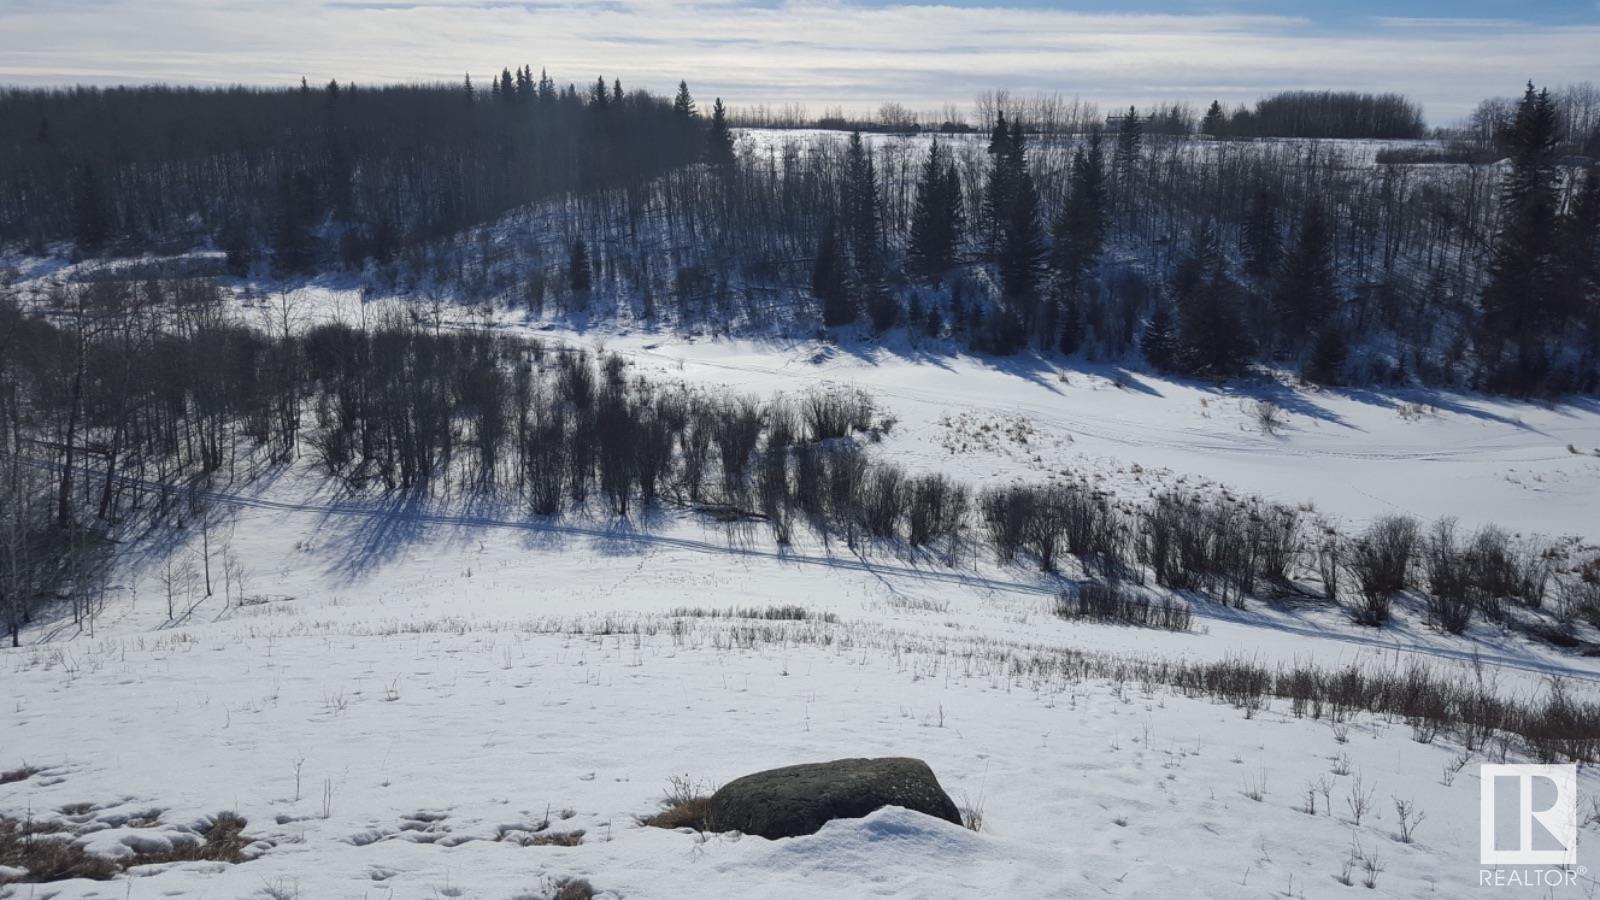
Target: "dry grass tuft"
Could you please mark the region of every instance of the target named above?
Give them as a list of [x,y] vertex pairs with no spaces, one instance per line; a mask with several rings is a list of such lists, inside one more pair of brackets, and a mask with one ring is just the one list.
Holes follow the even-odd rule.
[[43,770],[30,766],[24,765],[19,768],[7,771],[0,771],[0,785],[19,782],[27,779]]
[[597,893],[590,883],[584,879],[569,879],[560,883],[551,900],[591,900]]
[[662,810],[652,815],[639,817],[638,823],[645,826],[668,829],[689,828],[699,831],[714,831],[709,822],[709,795],[715,792],[686,775],[670,777],[662,804]]

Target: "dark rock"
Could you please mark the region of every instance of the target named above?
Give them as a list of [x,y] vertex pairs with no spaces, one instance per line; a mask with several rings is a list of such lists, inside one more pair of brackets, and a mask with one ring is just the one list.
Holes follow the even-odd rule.
[[925,762],[911,758],[857,758],[785,767],[747,775],[725,785],[710,798],[706,822],[713,831],[738,831],[771,839],[812,834],[833,818],[861,818],[885,806],[898,806],[961,825],[960,813]]

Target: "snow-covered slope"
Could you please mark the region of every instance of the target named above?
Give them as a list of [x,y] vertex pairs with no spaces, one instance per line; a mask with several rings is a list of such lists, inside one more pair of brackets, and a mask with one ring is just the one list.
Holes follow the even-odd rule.
[[[1246,710],[1147,684],[1028,664],[1078,650],[1113,657],[1400,666],[1423,660],[1442,678],[1493,680],[1504,694],[1535,695],[1557,674],[1591,697],[1600,664],[1479,625],[1465,639],[1437,635],[1406,609],[1395,626],[1374,632],[1321,604],[1254,604],[1244,613],[1201,604],[1195,631],[1175,634],[1060,620],[1051,611],[1057,583],[974,555],[953,566],[878,549],[860,555],[805,534],[781,550],[759,526],[737,530],[670,508],[629,523],[594,516],[536,520],[514,499],[348,497],[304,461],[211,497],[212,596],[205,597],[197,526],[165,544],[133,540],[92,634],[58,620],[26,633],[29,647],[1,652],[0,770],[40,770],[0,789],[0,815],[70,823],[98,853],[146,845],[209,814],[239,812],[260,857],[237,865],[187,863],[137,869],[128,880],[11,887],[14,897],[506,897],[550,895],[568,877],[623,897],[746,896],[1344,896],[1371,877],[1376,895],[1461,897],[1478,888],[1478,762],[1500,759],[1498,745],[1472,751],[1388,717],[1297,718],[1286,702]],[[501,315],[497,327],[625,356],[638,374],[769,396],[827,383],[863,388],[895,422],[873,454],[981,486],[1075,474],[1135,501],[1162,486],[1211,484],[1313,507],[1354,527],[1390,510],[1593,540],[1600,487],[1600,407],[1581,400],[1550,408],[1465,395],[1219,388],[1117,369],[964,358],[944,346],[717,341],[664,334],[568,332]],[[984,812],[977,834],[893,809],[777,843],[642,828],[674,775],[708,787],[768,766],[876,754],[924,757],[956,800]],[[1400,833],[1397,799],[1427,814],[1409,842]],[[806,620],[709,614],[800,606]],[[168,558],[190,563],[168,617]],[[1580,838],[1580,861],[1600,860],[1600,819]],[[349,306],[350,298],[323,289],[305,298],[324,313]],[[1263,431],[1255,405],[1265,399],[1283,411],[1282,427]],[[1592,810],[1600,779],[1584,770],[1581,809]]]

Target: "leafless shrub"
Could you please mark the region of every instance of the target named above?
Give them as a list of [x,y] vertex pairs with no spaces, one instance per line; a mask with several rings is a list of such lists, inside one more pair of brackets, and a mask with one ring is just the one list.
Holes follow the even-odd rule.
[[908,483],[909,503],[907,511],[907,539],[913,547],[927,546],[941,539],[951,546],[956,542],[967,514],[968,496],[964,487],[939,474],[931,474],[914,478]]
[[863,391],[837,388],[808,393],[800,402],[800,413],[812,442],[846,437],[853,432],[865,432],[871,427],[874,408],[871,400]]
[[1344,552],[1345,544],[1342,536],[1332,529],[1325,529],[1324,533],[1317,542],[1317,568],[1319,577],[1322,583],[1324,599],[1334,603],[1338,603],[1340,576],[1344,563]]
[[1475,601],[1472,591],[1473,569],[1471,558],[1458,544],[1455,534],[1455,520],[1446,518],[1437,522],[1423,548],[1423,562],[1428,584],[1428,607],[1430,616],[1438,627],[1452,634],[1461,634],[1468,626]]
[[1080,583],[1059,597],[1055,612],[1062,618],[1121,623],[1173,631],[1188,631],[1192,626],[1193,613],[1188,606],[1178,601],[1162,599],[1154,600],[1119,583],[1106,583],[1090,581]]
[[1352,547],[1351,564],[1362,599],[1362,604],[1357,613],[1357,619],[1365,624],[1381,625],[1388,621],[1393,596],[1406,588],[1418,538],[1416,520],[1402,516],[1386,516],[1376,521]]
[[1416,808],[1413,801],[1393,797],[1398,822],[1400,830],[1399,838],[1402,843],[1412,843],[1415,830],[1426,818],[1426,813]]
[[1362,820],[1370,809],[1374,790],[1370,788],[1364,788],[1362,775],[1356,771],[1352,776],[1346,803],[1354,825],[1360,826]]
[[1258,428],[1264,433],[1271,435],[1277,435],[1287,426],[1286,418],[1281,408],[1271,400],[1260,399],[1254,401],[1250,407],[1251,414]]
[[980,499],[980,510],[989,542],[1001,563],[1011,563],[1022,549],[1032,516],[1033,492],[1015,486],[986,490]]
[[908,496],[907,483],[903,470],[893,464],[879,463],[868,468],[860,501],[860,512],[863,526],[869,535],[876,538],[886,539],[895,537],[906,509]]

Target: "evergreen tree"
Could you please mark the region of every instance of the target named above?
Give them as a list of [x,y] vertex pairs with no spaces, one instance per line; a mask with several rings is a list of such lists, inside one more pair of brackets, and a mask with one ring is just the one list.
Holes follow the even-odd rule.
[[1348,343],[1343,331],[1336,326],[1331,325],[1319,331],[1304,370],[1305,379],[1315,383],[1326,385],[1338,385],[1342,380],[1343,371],[1348,355]]
[[569,251],[568,278],[569,286],[575,293],[586,294],[591,290],[593,273],[591,257],[585,241],[580,237],[573,242]]
[[1586,326],[1589,340],[1588,351],[1591,357],[1600,356],[1600,165],[1592,165],[1587,172],[1583,189],[1574,201],[1562,224],[1560,254],[1564,268],[1560,281],[1567,294],[1564,303],[1566,310]]
[[1256,283],[1265,283],[1278,271],[1282,253],[1277,216],[1276,201],[1271,193],[1264,189],[1255,194],[1247,213],[1243,231],[1243,244],[1244,271]]
[[271,235],[272,262],[275,269],[288,273],[303,273],[312,269],[318,254],[317,240],[314,231],[320,217],[315,183],[309,174],[302,170],[285,177],[281,183]]
[[609,104],[609,92],[603,76],[599,76],[592,89],[590,101],[593,107],[602,110],[606,109]]
[[1070,190],[1053,226],[1054,245],[1050,259],[1065,297],[1076,298],[1081,290],[1083,279],[1097,264],[1104,247],[1108,231],[1107,198],[1105,184],[1104,162],[1100,133],[1091,133],[1087,150],[1082,145],[1076,149],[1071,166]]
[[919,178],[908,249],[909,267],[915,276],[934,282],[953,266],[961,219],[959,188],[954,169],[948,161],[948,150],[934,138]]
[[1130,106],[1120,123],[1114,159],[1114,169],[1119,186],[1127,192],[1137,174],[1137,166],[1142,149],[1144,126],[1135,108]]
[[78,166],[73,186],[71,215],[74,240],[79,251],[86,255],[93,254],[103,248],[110,238],[112,229],[111,214],[98,174],[89,164]]
[[859,297],[864,300],[876,323],[894,317],[884,304],[892,302],[883,284],[880,203],[875,164],[859,132],[854,131],[849,140],[846,153],[846,169],[841,200],[844,231],[848,246],[850,281]]
[[500,89],[499,96],[501,101],[505,103],[512,103],[515,99],[515,88],[512,74],[508,68],[503,68],[500,78]]
[[681,80],[673,104],[674,113],[681,119],[693,119],[697,115],[695,105],[686,82]]
[[546,71],[542,68],[540,78],[537,87],[537,94],[541,103],[547,103],[554,102],[557,98],[557,93],[555,85],[553,81],[548,75]]
[[1057,348],[1063,355],[1071,355],[1078,352],[1082,347],[1085,335],[1086,325],[1082,311],[1082,304],[1078,299],[1069,297],[1062,303]]
[[1015,187],[1011,180],[1012,170],[1006,163],[1011,142],[1010,133],[1003,111],[998,114],[987,149],[991,162],[989,178],[985,188],[981,209],[981,224],[984,234],[984,250],[993,259],[999,252],[1001,227]]
[[996,121],[990,136],[990,140],[987,147],[987,153],[992,156],[1002,156],[1009,146],[1010,134],[1003,109],[997,115]]
[[623,89],[619,78],[614,78],[612,88],[612,105],[620,108],[623,105],[624,99]]
[[1214,100],[1203,117],[1200,128],[1202,134],[1214,137],[1222,136],[1226,132],[1227,118],[1226,114],[1218,101]]
[[821,234],[812,271],[812,289],[821,302],[823,322],[825,326],[838,326],[853,322],[857,316],[855,305],[851,301],[848,283],[847,264],[840,246],[836,221],[830,217]]
[[1176,368],[1179,356],[1179,340],[1174,324],[1173,317],[1169,304],[1162,302],[1158,302],[1154,312],[1147,323],[1140,340],[1140,349],[1148,362],[1156,371],[1169,371]]
[[471,78],[470,73],[466,73],[464,79],[464,95],[468,103],[473,103],[476,99],[476,93]]
[[724,169],[731,169],[737,163],[733,136],[727,120],[725,106],[719,96],[714,102],[712,119],[708,138],[707,159],[713,166]]
[[1530,81],[1512,124],[1502,137],[1512,165],[1502,187],[1502,225],[1492,261],[1489,281],[1482,295],[1484,333],[1492,346],[1488,355],[1495,358],[1500,341],[1513,340],[1519,349],[1518,380],[1524,388],[1541,373],[1544,363],[1542,339],[1555,326],[1560,304],[1559,268],[1554,261],[1557,212],[1557,177],[1554,154],[1558,139],[1558,115],[1548,89],[1536,92]]
[[1321,203],[1314,199],[1306,204],[1290,250],[1285,254],[1274,284],[1273,303],[1279,340],[1291,348],[1301,346],[1315,333],[1320,333],[1337,306],[1338,300],[1332,253],[1332,235]]
[[1239,307],[1238,288],[1227,275],[1225,261],[1214,232],[1208,224],[1195,238],[1190,254],[1177,268],[1172,287],[1179,313],[1180,367],[1192,373],[1221,377],[1235,374],[1245,366],[1252,351]]
[[994,180],[1005,186],[998,194],[1004,206],[996,212],[1000,223],[999,245],[996,259],[1004,296],[1015,311],[1026,317],[1038,295],[1037,287],[1045,253],[1039,214],[1038,194],[1026,165],[1024,136],[1019,123],[1013,123],[1006,151],[996,162],[997,171]]

